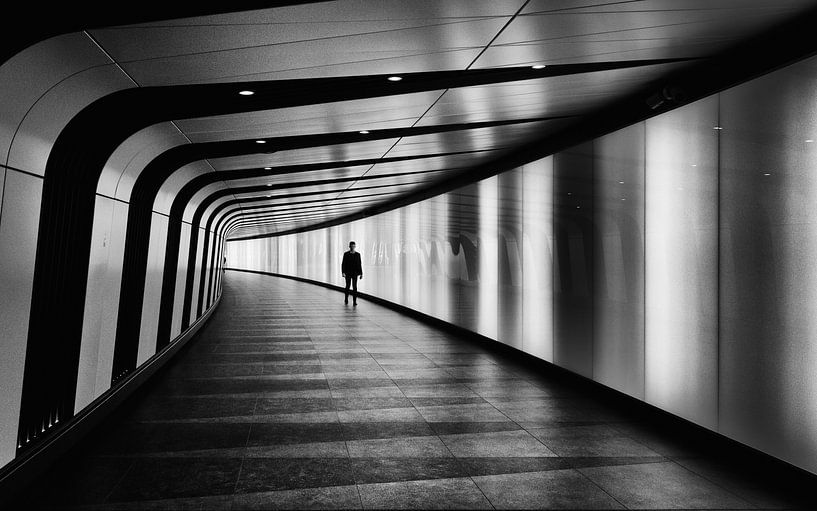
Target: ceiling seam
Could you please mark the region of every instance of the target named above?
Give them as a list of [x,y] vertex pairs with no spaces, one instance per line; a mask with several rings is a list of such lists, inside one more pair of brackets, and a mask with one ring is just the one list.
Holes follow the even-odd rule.
[[[507,28],[521,13],[530,2],[532,0],[526,0],[508,20],[465,68],[467,72],[477,61]],[[415,127],[442,98],[450,89],[446,88],[435,100],[417,119],[410,127]],[[400,137],[380,158],[385,158],[394,147],[399,144],[403,137]],[[327,203],[329,204],[354,187],[357,181],[355,181],[335,198]],[[360,177],[366,176],[377,164],[372,164]]]

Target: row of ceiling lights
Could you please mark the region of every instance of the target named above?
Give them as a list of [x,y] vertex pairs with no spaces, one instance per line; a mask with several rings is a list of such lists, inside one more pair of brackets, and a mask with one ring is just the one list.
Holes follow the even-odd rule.
[[[255,91],[246,89],[238,92],[239,95],[246,96],[251,96],[255,94]],[[393,75],[388,77],[387,76],[387,80],[393,82],[400,82],[403,78],[398,75]],[[531,68],[537,70],[543,69],[547,66],[543,64],[538,64],[531,66]],[[368,134],[371,133],[367,130],[360,130],[359,133],[362,134]],[[266,141],[260,139],[255,142],[263,145]]]

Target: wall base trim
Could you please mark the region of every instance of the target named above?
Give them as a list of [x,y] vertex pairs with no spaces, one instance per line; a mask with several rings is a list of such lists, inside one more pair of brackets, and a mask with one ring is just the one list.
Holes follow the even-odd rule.
[[107,391],[78,413],[39,445],[12,461],[0,470],[0,503],[10,501],[35,478],[45,472],[48,467],[67,452],[104,420],[124,401],[145,383],[179,351],[206,323],[221,302],[220,294],[215,303],[185,331],[169,344],[167,348],[155,354],[132,372],[123,381]]
[[[817,475],[765,452],[709,429],[643,401],[518,349],[449,322],[382,298],[358,291],[358,297],[388,308],[441,329],[464,337],[504,356],[541,370],[546,377],[599,394],[606,401],[660,427],[665,431],[670,431],[706,448],[708,458],[727,456],[734,460],[738,460],[768,481],[772,480],[793,495],[801,495],[805,498],[814,498],[807,490],[817,486]],[[301,277],[271,272],[232,268],[226,270],[279,277],[315,285],[345,293],[345,287]]]

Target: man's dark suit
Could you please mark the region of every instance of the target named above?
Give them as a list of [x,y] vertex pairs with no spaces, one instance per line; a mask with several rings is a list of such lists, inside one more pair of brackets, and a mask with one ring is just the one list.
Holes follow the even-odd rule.
[[346,251],[343,255],[341,269],[345,279],[345,300],[348,304],[348,297],[351,284],[353,291],[353,300],[356,305],[357,291],[357,282],[358,276],[362,277],[363,273],[362,270],[361,255],[357,252]]

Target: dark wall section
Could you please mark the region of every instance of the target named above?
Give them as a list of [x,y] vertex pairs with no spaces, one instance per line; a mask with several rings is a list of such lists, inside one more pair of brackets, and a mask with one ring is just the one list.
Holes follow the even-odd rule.
[[592,141],[554,155],[553,199],[554,267],[554,295],[553,300],[554,338],[562,340],[554,346],[554,363],[585,376],[592,376],[593,360],[594,250],[596,236],[593,221],[594,213],[593,146]]

